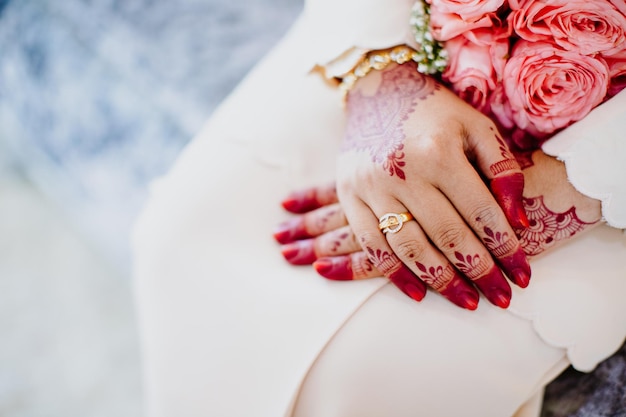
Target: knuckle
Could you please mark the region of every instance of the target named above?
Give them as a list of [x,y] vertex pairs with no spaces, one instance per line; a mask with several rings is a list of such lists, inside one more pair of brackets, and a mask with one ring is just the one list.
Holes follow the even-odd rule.
[[357,237],[358,243],[362,248],[362,249],[367,251],[380,246],[379,242],[380,242],[381,237],[379,233],[375,233],[370,231],[366,231],[359,233]]
[[432,236],[432,240],[438,247],[443,248],[448,248],[458,246],[466,239],[466,233],[464,229],[461,225],[457,224],[443,223],[435,230]]
[[471,219],[476,222],[485,225],[492,225],[497,224],[500,217],[500,210],[497,206],[484,204],[478,207],[471,211]]
[[401,242],[397,245],[395,250],[398,256],[402,259],[407,259],[416,260],[423,259],[424,255],[426,251],[426,244],[422,242],[415,240],[409,240]]

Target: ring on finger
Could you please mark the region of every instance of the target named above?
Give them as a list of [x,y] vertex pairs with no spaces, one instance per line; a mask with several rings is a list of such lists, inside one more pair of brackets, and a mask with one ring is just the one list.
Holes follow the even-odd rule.
[[404,224],[404,223],[414,219],[414,218],[411,214],[407,212],[401,213],[387,213],[383,215],[379,218],[379,228],[383,234],[390,233],[396,233],[400,231]]

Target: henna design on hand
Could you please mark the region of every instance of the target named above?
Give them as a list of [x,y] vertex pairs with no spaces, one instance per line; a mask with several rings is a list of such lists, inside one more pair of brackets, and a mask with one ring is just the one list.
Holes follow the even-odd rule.
[[352,259],[353,263],[352,264],[352,269],[354,272],[354,276],[359,277],[369,276],[372,271],[374,270],[374,266],[371,261],[368,257],[359,257],[356,261],[354,257]]
[[530,266],[521,247],[513,236],[509,236],[508,232],[495,232],[490,228],[485,226],[483,230],[487,236],[482,238],[483,242],[489,251],[496,257],[498,262],[509,278],[519,286],[523,288],[527,287],[529,283],[531,272]]
[[348,96],[347,108],[350,115],[341,151],[360,150],[368,150],[373,162],[382,165],[383,169],[391,176],[395,175],[404,180],[406,176],[403,167],[407,164],[404,160],[404,141],[406,136],[403,129],[403,125],[413,111],[418,99],[424,99],[433,93],[439,86],[430,78],[418,73],[413,65],[399,65],[393,69],[383,72],[381,84],[373,96],[364,96],[359,90],[352,93]]
[[374,266],[403,292],[416,301],[421,301],[425,295],[427,291],[426,285],[414,276],[410,269],[399,260],[396,255],[379,249],[375,250],[369,247],[366,248],[368,257]]
[[333,216],[337,214],[338,210],[338,209],[334,208],[333,209],[327,210],[327,212],[322,216],[316,219],[315,224],[317,230],[326,230],[326,227],[325,227],[328,222]]
[[331,253],[336,253],[339,248],[341,247],[342,243],[344,243],[351,234],[347,232],[346,232],[339,234],[331,243],[331,245],[329,249]]
[[471,280],[473,280],[485,274],[489,269],[489,261],[485,258],[481,258],[479,254],[469,255],[464,255],[457,251],[453,252],[459,262],[455,262],[454,264],[458,270]]
[[402,264],[395,254],[384,251],[377,249],[375,250],[369,247],[366,248],[368,257],[373,264],[380,272],[386,276],[395,271],[399,268]]
[[492,253],[497,257],[502,257],[511,254],[515,249],[517,245],[514,239],[506,232],[495,232],[489,227],[485,226],[483,230],[487,236],[482,239],[488,249]]
[[543,200],[543,196],[523,199],[526,211],[530,220],[530,226],[525,229],[517,230],[516,232],[525,253],[529,255],[536,255],[544,251],[557,242],[571,237],[581,231],[588,226],[595,224],[596,222],[588,223],[578,219],[574,205],[566,211],[561,213],[550,210],[545,204]]
[[431,267],[427,267],[423,264],[417,261],[415,263],[418,269],[422,272],[419,276],[424,282],[436,290],[440,292],[452,281],[456,272],[450,265],[443,266]]
[[490,171],[494,177],[504,172],[514,170],[516,161],[514,156],[509,150],[506,144],[502,138],[495,130],[492,126],[490,129],[494,135],[498,143],[501,156],[504,158],[490,166]]

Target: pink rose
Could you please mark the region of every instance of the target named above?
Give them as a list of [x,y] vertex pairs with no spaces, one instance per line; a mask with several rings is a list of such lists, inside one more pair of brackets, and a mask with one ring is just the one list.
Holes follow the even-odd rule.
[[449,59],[448,66],[442,75],[443,79],[451,85],[453,91],[467,102],[484,113],[489,113],[488,97],[495,88],[497,82],[501,79],[509,50],[509,44],[507,35],[502,35],[503,30],[499,31],[495,30],[483,31],[479,33],[469,32],[462,36],[458,36],[446,42],[445,48],[448,53]]
[[611,97],[617,94],[626,87],[626,50],[621,51],[623,52],[605,58],[609,68],[609,75],[611,79],[608,91],[608,95]]
[[495,72],[492,65],[490,51],[488,46],[480,46],[473,43],[463,36],[459,36],[446,42],[446,49],[450,55],[448,66],[442,76],[444,81],[448,82],[451,86],[452,90],[460,97],[477,109],[484,112],[488,111],[487,104],[487,99],[490,92],[495,88],[496,82]]
[[576,52],[563,50],[547,42],[530,42],[518,40],[505,67],[503,79],[504,92],[510,111],[510,117],[519,128],[537,137],[544,136],[585,117],[591,109],[602,102],[607,92],[609,80],[609,68],[603,59],[582,55]]
[[626,15],[626,1],[622,0],[609,0],[613,5],[615,8],[621,12],[621,14]]
[[480,28],[490,28],[493,24],[489,15],[485,15],[476,20],[469,21],[463,20],[458,14],[440,12],[431,8],[430,13],[430,28],[434,39],[441,41],[447,41],[466,32]]
[[[615,54],[621,49],[626,41],[626,17],[621,13],[607,0],[527,0],[515,2],[520,8],[512,12],[510,16],[512,28],[521,38],[532,42],[543,41],[553,42],[564,49],[578,52],[584,55],[592,55],[598,53],[605,55]],[[612,0],[618,4],[618,0]]]
[[474,22],[479,20],[486,14],[495,12],[501,7],[505,0],[429,0],[431,13],[435,11],[438,13],[458,15],[463,21],[470,22]]

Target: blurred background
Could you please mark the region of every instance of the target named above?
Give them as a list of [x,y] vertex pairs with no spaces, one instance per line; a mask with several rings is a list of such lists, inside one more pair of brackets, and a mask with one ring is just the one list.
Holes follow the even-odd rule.
[[126,417],[142,415],[138,349],[131,292],[128,234],[146,197],[149,181],[165,172],[183,146],[193,137],[221,100],[286,31],[303,7],[303,0],[0,0],[0,417]]
[[[146,197],[149,181],[165,173],[176,156],[246,72],[278,41],[302,9],[304,0],[0,0],[0,417],[134,417],[142,415],[139,355],[131,293],[129,238],[130,228]],[[624,348],[590,376],[570,371],[550,386],[544,416],[626,416],[626,355]]]

